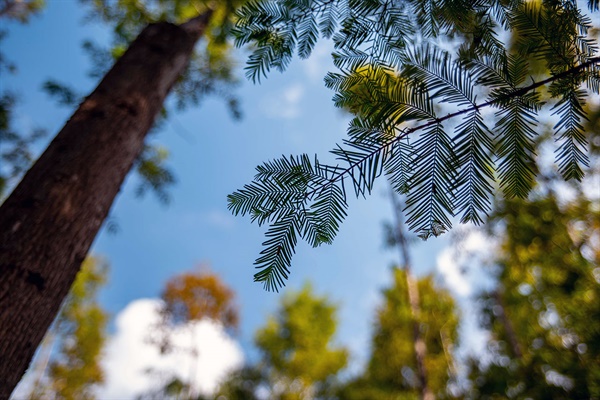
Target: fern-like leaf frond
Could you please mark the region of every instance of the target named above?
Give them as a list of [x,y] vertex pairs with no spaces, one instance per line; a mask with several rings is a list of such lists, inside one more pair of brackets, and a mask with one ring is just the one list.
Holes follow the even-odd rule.
[[297,217],[291,209],[279,217],[270,227],[266,234],[267,239],[263,244],[264,249],[261,251],[260,256],[255,262],[255,267],[261,270],[254,275],[254,280],[263,283],[265,288],[270,291],[276,291],[285,284],[290,272],[289,269],[297,241],[297,237],[298,233],[301,228],[298,223]]
[[[258,81],[272,69],[285,70],[295,52],[302,58],[309,57],[320,36],[334,39],[333,63],[338,70],[327,74],[324,84],[334,91],[334,105],[354,114],[347,131],[348,138],[332,152],[341,163],[336,166],[324,165],[305,156],[280,158],[258,167],[254,181],[228,197],[231,212],[248,216],[259,224],[270,223],[264,250],[255,265],[261,270],[255,275],[270,291],[280,288],[289,274],[291,258],[299,238],[314,246],[332,242],[346,213],[346,184],[351,184],[357,197],[371,193],[378,178],[384,173],[396,191],[406,195],[407,224],[424,239],[441,234],[451,228],[451,217],[459,214],[462,222],[480,223],[489,211],[494,183],[498,183],[506,197],[527,197],[535,181],[538,114],[548,99],[550,111],[556,116],[557,163],[564,178],[580,180],[588,163],[586,148],[589,139],[582,126],[586,116],[586,102],[592,93],[600,93],[600,66],[595,21],[582,13],[574,0],[531,1],[521,0],[250,0],[240,9],[235,33],[237,45],[254,44],[245,72],[252,81]],[[589,10],[598,10],[598,0],[588,0]],[[455,42],[461,42],[456,54],[447,49]],[[484,109],[495,107],[495,115],[485,113]]]
[[537,124],[538,96],[534,92],[525,96],[509,99],[503,106],[501,110],[496,113],[497,120],[494,130],[497,134],[496,139],[497,146],[496,153],[499,158],[498,165],[498,170],[500,185],[503,189],[506,196],[510,198],[514,197],[525,198],[529,193],[533,185],[536,173],[534,139],[537,134],[536,130]]
[[452,184],[455,178],[456,168],[455,156],[450,138],[444,130],[441,124],[437,123],[425,129],[414,144],[415,150],[415,170],[408,184],[410,188],[406,203],[407,218],[406,222],[411,230],[416,231],[421,238],[426,239],[432,236],[437,236],[447,231],[452,225],[449,217],[453,215],[454,208],[453,204],[454,196]]
[[492,134],[486,126],[480,113],[476,110],[471,112],[457,128],[457,132],[454,138],[459,170],[457,181],[456,209],[458,213],[462,213],[461,223],[472,222],[479,225],[483,222],[482,215],[486,215],[491,209],[491,201],[494,166],[492,159],[493,147]]
[[[585,92],[573,85],[571,86],[559,101],[553,108],[554,114],[559,116],[559,120],[554,127],[560,145],[556,152],[559,171],[565,180],[574,180],[581,181],[584,175],[582,167],[589,167],[589,160],[587,154],[587,141],[581,121],[587,119],[584,109],[585,100],[584,102]],[[572,81],[566,84],[572,84]]]

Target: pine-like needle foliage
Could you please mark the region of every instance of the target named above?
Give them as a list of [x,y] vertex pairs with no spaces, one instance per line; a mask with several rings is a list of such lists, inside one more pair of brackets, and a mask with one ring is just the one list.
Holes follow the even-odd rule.
[[297,157],[281,158],[257,167],[254,182],[244,186],[244,188],[228,196],[230,210],[235,214],[250,214],[252,219],[260,225],[267,223],[271,225],[266,234],[267,239],[263,244],[264,248],[255,264],[261,271],[254,276],[256,281],[264,282],[266,289],[276,290],[285,283],[298,237],[302,238],[315,247],[323,243],[331,243],[336,235],[340,223],[346,215],[346,201],[344,188],[337,185],[336,177],[341,173],[337,169],[321,165],[317,161],[313,164],[307,155]]
[[[313,246],[332,241],[346,212],[346,188],[352,186],[357,196],[370,193],[377,178],[384,174],[397,191],[407,195],[407,224],[423,238],[439,235],[451,228],[451,218],[459,215],[461,222],[481,223],[490,210],[494,188],[497,183],[507,197],[526,198],[535,181],[536,138],[539,132],[539,116],[545,109],[553,115],[558,169],[565,179],[581,180],[588,165],[587,147],[593,132],[584,131],[588,96],[600,93],[600,61],[591,18],[572,0],[403,0],[273,0],[250,2],[239,11],[236,32],[237,45],[254,44],[254,49],[246,67],[247,77],[257,82],[272,69],[284,70],[296,52],[301,59],[309,56],[319,37],[332,38],[336,49],[332,55],[338,71],[327,74],[325,84],[335,92],[334,103],[356,115],[348,129],[348,138],[332,152],[340,161],[339,167],[326,166],[305,156],[282,158],[260,166],[253,182],[229,196],[229,209],[235,214],[250,214],[253,221],[270,225],[254,278],[273,291],[285,283],[297,239],[304,238]],[[598,1],[588,1],[589,12],[598,11]],[[462,43],[454,52],[451,43]]]

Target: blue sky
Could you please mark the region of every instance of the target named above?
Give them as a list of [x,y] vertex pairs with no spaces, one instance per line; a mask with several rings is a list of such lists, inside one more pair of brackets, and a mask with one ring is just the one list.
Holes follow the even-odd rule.
[[[101,294],[101,302],[115,316],[135,299],[157,297],[167,278],[206,262],[236,293],[242,313],[239,340],[247,358],[255,359],[252,338],[255,331],[275,309],[282,294],[265,292],[260,284],[253,282],[253,262],[261,250],[264,230],[245,219],[232,217],[226,208],[226,196],[251,180],[256,165],[284,154],[316,153],[327,159],[326,153],[344,138],[348,116],[334,107],[331,98],[333,93],[324,87],[322,78],[327,71],[333,69],[327,43],[321,43],[310,60],[295,60],[284,74],[273,72],[261,85],[253,85],[243,77],[243,52],[240,52],[238,73],[241,83],[236,92],[241,101],[244,118],[240,121],[232,121],[223,102],[211,98],[198,107],[175,115],[152,140],[165,146],[171,154],[169,162],[179,181],[171,191],[172,202],[166,207],[150,195],[142,199],[134,197],[135,177],[128,178],[110,213],[119,226],[118,234],[110,234],[103,230],[96,239],[92,252],[106,258],[111,266],[110,281]],[[303,244],[298,246],[287,288],[298,288],[310,280],[318,293],[327,293],[339,307],[339,342],[350,347],[356,362],[367,356],[370,327],[381,288],[387,286],[390,278],[389,267],[396,261],[397,253],[383,250],[382,222],[392,217],[385,182],[381,180],[369,198],[350,201],[349,215],[333,245],[315,249]],[[50,78],[70,84],[82,93],[89,93],[97,83],[86,77],[91,62],[81,50],[82,40],[91,39],[105,45],[111,36],[105,26],[84,22],[85,9],[76,0],[48,1],[47,8],[27,25],[2,22],[9,34],[2,44],[2,51],[19,68],[16,74],[2,76],[1,88],[18,93],[17,126],[23,129],[39,126],[48,129],[50,140],[73,111],[59,107],[40,90],[43,82]],[[418,243],[412,250],[416,273],[421,274],[435,270],[436,256],[447,243],[447,237]]]

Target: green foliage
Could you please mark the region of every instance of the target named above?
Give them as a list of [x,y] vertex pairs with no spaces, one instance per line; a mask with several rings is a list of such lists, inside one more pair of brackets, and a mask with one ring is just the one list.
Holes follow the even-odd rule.
[[23,23],[28,22],[30,17],[39,12],[45,5],[45,0],[0,0],[0,18],[13,19]]
[[231,93],[232,86],[236,81],[233,71],[234,62],[231,57],[231,43],[227,40],[231,28],[234,9],[244,2],[240,0],[230,0],[215,2],[200,0],[81,0],[89,6],[91,17],[107,23],[114,29],[114,44],[112,49],[107,51],[89,42],[85,46],[97,61],[102,61],[110,66],[123,52],[145,25],[163,21],[179,24],[183,23],[211,9],[213,13],[203,39],[203,45],[197,47],[185,75],[179,80],[173,90],[176,97],[179,108],[183,108],[190,104],[196,105],[208,95],[215,95],[223,98],[230,107],[232,114],[236,118],[240,116],[237,100]]
[[245,367],[230,374],[225,382],[220,385],[218,391],[214,396],[215,400],[258,400],[257,392],[260,385],[268,380],[267,379],[259,368]]
[[80,271],[61,312],[57,325],[57,331],[62,338],[60,349],[61,356],[50,364],[49,376],[53,382],[54,389],[58,398],[67,399],[94,399],[94,386],[103,382],[103,373],[100,363],[101,352],[106,338],[106,328],[108,320],[108,315],[97,302],[98,291],[106,281],[107,265],[96,259],[87,258]]
[[[273,223],[266,234],[268,239],[262,244],[266,247],[254,264],[262,270],[255,275],[255,281],[264,282],[265,287],[270,290],[278,290],[288,276],[291,258],[299,236],[316,247],[323,243],[331,243],[337,232],[339,224],[346,214],[346,204],[344,192],[339,186],[327,183],[333,180],[338,168],[323,166],[316,161],[313,165],[307,155],[298,157],[282,158],[256,167],[255,182],[246,186],[241,190],[228,196],[230,209],[234,214],[250,215],[258,224]],[[273,204],[280,204],[286,206],[271,208]]]
[[[556,162],[564,179],[580,181],[588,164],[588,144],[598,131],[585,129],[588,97],[600,93],[600,59],[590,17],[577,8],[576,1],[470,1],[438,0],[384,1],[324,0],[302,1],[275,0],[250,2],[239,9],[235,43],[255,45],[245,70],[248,77],[257,82],[273,68],[284,71],[295,53],[302,58],[309,56],[319,36],[334,39],[333,60],[339,71],[327,74],[326,85],[335,91],[334,103],[356,114],[348,129],[349,138],[332,152],[344,165],[333,167],[316,162],[305,178],[272,185],[263,174],[257,174],[253,182],[227,198],[233,214],[251,214],[254,222],[271,224],[265,250],[268,255],[256,261],[261,271],[254,277],[271,290],[280,287],[289,273],[290,258],[298,239],[308,226],[304,221],[305,200],[318,193],[336,209],[346,208],[346,182],[352,183],[356,196],[370,194],[378,176],[387,175],[397,191],[406,195],[407,224],[424,239],[439,235],[451,228],[451,217],[460,216],[461,222],[482,223],[490,210],[494,185],[499,184],[507,198],[526,198],[535,181],[536,139],[541,111],[548,111],[555,116]],[[267,164],[280,166],[279,176],[292,175],[304,156],[278,159]],[[335,232],[342,219],[326,213],[321,225]],[[320,183],[310,177],[325,169],[330,173]],[[331,242],[332,236],[327,235],[314,245]],[[464,43],[455,52],[448,50],[456,42]],[[598,9],[597,1],[589,1],[590,10]],[[269,218],[257,218],[267,210]],[[501,41],[507,36],[512,39],[506,44]],[[496,109],[494,116],[486,109]]]
[[105,284],[108,267],[104,262],[96,258],[86,258],[53,326],[47,336],[49,340],[56,340],[59,346],[57,351],[50,360],[46,378],[38,379],[29,398],[34,399],[51,397],[55,399],[73,400],[88,399],[95,399],[95,392],[96,386],[104,382],[104,374],[100,362],[102,354],[102,349],[106,340],[106,329],[108,321],[108,315],[97,302],[98,291]]
[[575,201],[567,204],[559,204],[553,195],[535,198],[529,203],[519,200],[506,201],[494,214],[493,219],[504,224],[501,251],[496,261],[498,286],[494,293],[486,293],[481,299],[484,311],[482,323],[493,335],[488,347],[492,363],[471,362],[471,377],[474,383],[473,398],[596,398],[600,396],[600,269],[600,248],[597,243],[600,236],[600,215],[597,202],[591,202],[580,195]]
[[300,292],[289,293],[284,297],[280,309],[275,317],[270,318],[265,326],[256,333],[256,343],[262,355],[262,361],[258,366],[266,375],[270,390],[269,399],[291,400],[310,399],[327,390],[328,385],[335,376],[346,364],[348,356],[346,349],[333,347],[331,343],[337,326],[335,315],[336,308],[324,297],[316,296],[308,284]]
[[136,162],[135,169],[141,179],[140,183],[136,189],[136,196],[143,196],[149,189],[156,195],[158,199],[164,203],[168,203],[170,199],[168,192],[168,188],[175,183],[175,178],[172,173],[164,164],[168,157],[168,152],[165,148],[146,144]]
[[33,160],[33,155],[31,149],[31,145],[37,141],[47,133],[41,129],[35,129],[27,135],[20,134],[11,126],[15,101],[14,95],[8,93],[4,93],[0,95],[0,200],[3,199],[6,190],[19,179],[28,168]]
[[[383,291],[384,302],[378,309],[372,341],[371,356],[364,374],[352,380],[342,388],[338,397],[345,400],[374,399],[418,399],[420,391],[417,379],[417,371],[412,328],[412,315],[409,301],[406,274],[404,270],[393,268],[393,285]],[[428,385],[437,398],[448,398],[446,388],[454,372],[452,348],[457,341],[459,316],[454,301],[448,292],[436,286],[431,276],[418,280],[421,313],[418,320],[427,349],[425,363],[428,379]]]

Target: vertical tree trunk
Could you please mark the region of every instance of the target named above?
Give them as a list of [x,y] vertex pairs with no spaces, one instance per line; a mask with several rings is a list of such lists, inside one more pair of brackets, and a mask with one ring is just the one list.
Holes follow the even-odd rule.
[[401,205],[399,203],[396,193],[391,189],[391,198],[396,222],[395,227],[396,238],[400,251],[400,256],[406,278],[409,301],[413,326],[413,342],[415,354],[415,359],[417,367],[417,375],[419,383],[420,397],[423,400],[434,400],[435,398],[428,385],[427,372],[425,365],[425,360],[427,351],[426,344],[421,332],[420,325],[420,304],[418,283],[412,273],[410,256],[406,239],[402,227]]
[[209,11],[183,24],[158,23],[147,26],[89,96],[84,101],[0,208],[0,400],[8,397],[26,370],[38,345],[55,317],[124,179],[142,148],[144,139],[172,86],[188,65],[195,44],[201,36],[211,15]]
[[492,295],[495,301],[497,307],[499,307],[500,314],[499,315],[500,320],[505,331],[506,336],[514,357],[520,360],[522,357],[522,353],[517,336],[511,321],[506,313],[506,310],[501,292],[498,290],[494,291]]

